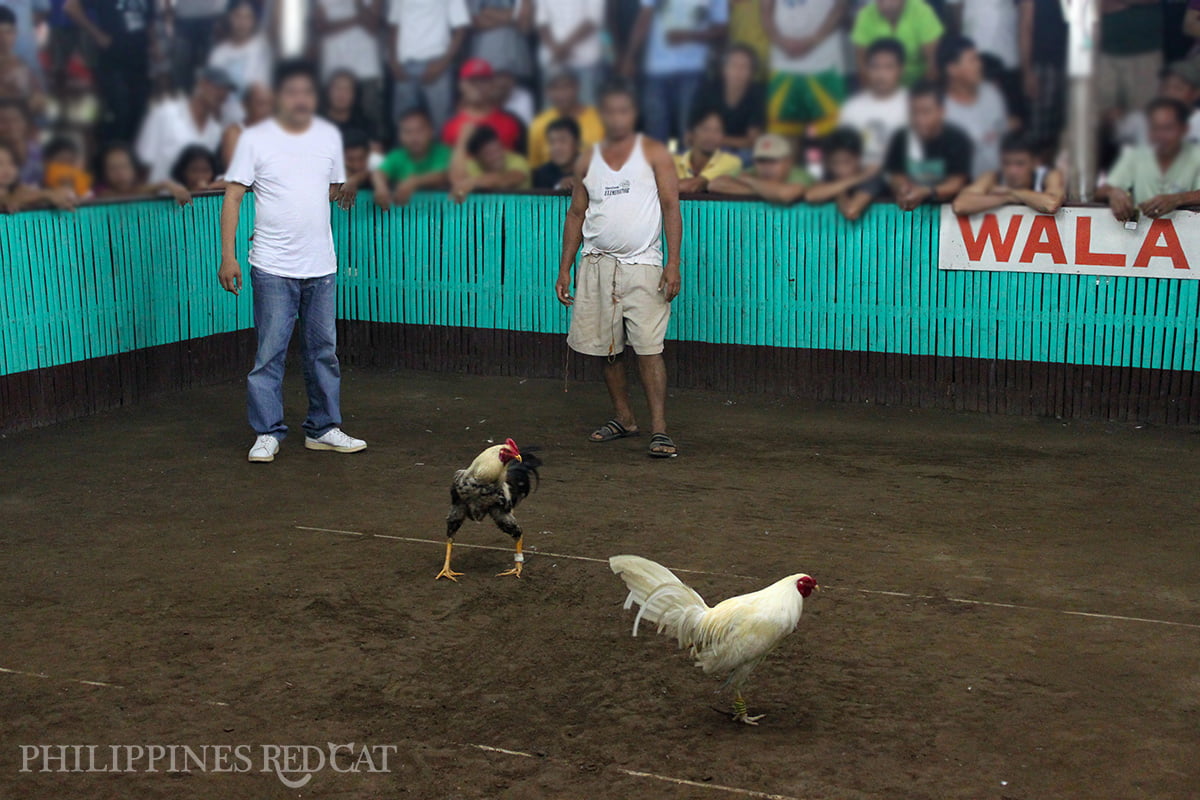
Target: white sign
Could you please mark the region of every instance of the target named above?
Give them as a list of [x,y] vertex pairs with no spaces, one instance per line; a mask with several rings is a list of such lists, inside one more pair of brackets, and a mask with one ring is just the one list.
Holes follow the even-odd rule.
[[1023,206],[1008,206],[968,217],[960,217],[948,205],[942,206],[939,243],[939,269],[1030,272],[1189,279],[1200,279],[1200,214],[1181,210],[1158,219],[1141,218],[1135,229],[1117,221],[1108,208],[1063,208],[1054,216],[1039,214]]

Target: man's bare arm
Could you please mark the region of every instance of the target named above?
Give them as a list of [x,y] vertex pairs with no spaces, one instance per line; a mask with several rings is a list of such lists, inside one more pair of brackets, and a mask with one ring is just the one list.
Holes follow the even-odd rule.
[[654,171],[664,223],[668,252],[660,287],[669,303],[681,292],[680,248],[681,250],[682,228],[679,195],[679,185],[674,160],[665,146],[657,142],[647,142],[643,145],[648,151],[648,159]]
[[236,236],[240,214],[240,207],[247,188],[244,185],[230,182],[226,187],[220,220],[221,248],[221,264],[218,275],[219,283],[225,290],[234,294],[239,294],[242,286],[242,271],[236,256]]

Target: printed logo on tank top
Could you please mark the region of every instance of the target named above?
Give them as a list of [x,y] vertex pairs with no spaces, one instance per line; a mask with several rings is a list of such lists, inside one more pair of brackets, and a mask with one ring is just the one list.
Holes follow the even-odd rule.
[[631,190],[631,181],[627,179],[614,186],[605,186],[604,191],[604,196],[607,197],[618,195],[629,194]]

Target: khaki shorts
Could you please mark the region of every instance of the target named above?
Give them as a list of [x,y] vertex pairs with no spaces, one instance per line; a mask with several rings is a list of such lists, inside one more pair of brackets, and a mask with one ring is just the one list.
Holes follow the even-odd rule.
[[569,348],[586,355],[610,357],[622,352],[627,341],[638,355],[655,355],[663,352],[665,335],[670,315],[670,305],[659,290],[662,268],[657,266],[621,263],[609,256],[590,254],[582,258],[577,275],[574,304],[568,340]]

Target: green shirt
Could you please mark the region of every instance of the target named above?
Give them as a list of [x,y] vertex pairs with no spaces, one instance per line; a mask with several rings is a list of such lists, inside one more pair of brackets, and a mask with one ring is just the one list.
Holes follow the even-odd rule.
[[399,147],[389,153],[378,169],[392,182],[399,183],[410,178],[448,170],[452,155],[451,149],[443,143],[434,142],[425,157],[415,161],[405,149]]
[[858,47],[867,48],[875,41],[886,38],[894,38],[902,43],[906,52],[903,80],[906,85],[912,85],[925,74],[926,66],[921,48],[937,41],[943,34],[944,28],[935,11],[923,0],[907,0],[898,21],[895,26],[879,12],[876,1],[872,0],[870,4],[861,9],[856,18],[851,33],[851,41]]
[[1126,148],[1108,176],[1108,185],[1130,191],[1135,203],[1139,204],[1155,196],[1200,190],[1200,148],[1185,141],[1180,152],[1165,173],[1161,171],[1154,150],[1149,146]]

